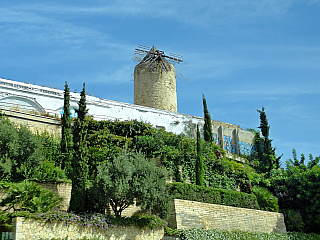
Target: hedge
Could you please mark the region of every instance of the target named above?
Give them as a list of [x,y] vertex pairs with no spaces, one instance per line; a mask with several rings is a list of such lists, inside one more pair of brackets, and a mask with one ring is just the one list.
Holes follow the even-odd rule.
[[175,199],[180,199],[194,201],[202,202],[206,203],[223,205],[237,207],[255,209],[259,209],[259,207],[256,196],[252,194],[222,189],[218,189],[206,187],[199,186],[191,184],[177,182],[173,183],[167,184],[168,190],[171,197]]

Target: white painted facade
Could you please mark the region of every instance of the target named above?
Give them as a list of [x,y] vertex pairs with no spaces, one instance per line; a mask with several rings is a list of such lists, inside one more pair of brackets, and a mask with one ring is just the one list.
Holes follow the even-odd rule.
[[[117,119],[121,121],[130,120],[137,120],[147,122],[157,127],[165,127],[166,130],[178,134],[185,131],[183,122],[191,122],[195,124],[202,124],[202,118],[194,116],[183,114],[137,105],[102,99],[87,95],[86,98],[87,102],[88,114],[93,116],[96,120],[115,120]],[[38,112],[46,112],[52,115],[61,116],[63,109],[63,101],[64,91],[56,89],[34,85],[29,83],[25,83],[4,79],[0,79],[0,105],[1,109],[15,109],[23,111]],[[71,92],[70,95],[70,102],[71,108],[77,108],[80,97],[80,94]]]

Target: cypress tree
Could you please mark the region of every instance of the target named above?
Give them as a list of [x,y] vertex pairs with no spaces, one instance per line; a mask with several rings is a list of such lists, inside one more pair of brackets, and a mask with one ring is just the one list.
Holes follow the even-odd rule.
[[67,82],[65,82],[64,97],[64,103],[62,119],[61,120],[62,124],[61,137],[62,135],[61,141],[62,165],[61,167],[66,171],[68,178],[71,178],[72,170],[71,164],[72,156],[72,152],[73,148],[72,143],[71,120],[70,103],[70,91]]
[[203,100],[204,118],[204,127],[203,132],[204,130],[204,140],[208,142],[212,142],[213,141],[212,128],[212,123],[210,114],[207,108],[207,103],[204,94],[203,95]]
[[[258,150],[258,154],[260,163],[260,171],[264,172],[268,172],[272,170],[274,168],[279,168],[280,166],[280,160],[282,156],[277,157],[275,153],[275,148],[272,147],[272,139],[269,139],[269,132],[270,128],[264,107],[262,107],[262,110],[256,110],[259,112],[260,116],[260,126],[257,128],[260,128],[263,137],[262,138],[258,138],[258,141],[256,140]],[[256,138],[257,140],[257,135]]]
[[197,149],[196,166],[196,185],[203,186],[204,186],[204,166],[202,153],[202,149],[200,133],[198,125],[197,126]]
[[72,178],[72,188],[70,204],[70,209],[68,210],[78,213],[84,211],[85,205],[86,186],[88,178],[89,166],[88,168],[87,145],[87,128],[86,115],[88,111],[86,108],[86,103],[85,84],[83,84],[83,89],[80,95],[80,100],[78,104],[79,108],[76,110],[77,118],[74,125],[73,138],[73,145],[74,151],[72,165],[73,171]]

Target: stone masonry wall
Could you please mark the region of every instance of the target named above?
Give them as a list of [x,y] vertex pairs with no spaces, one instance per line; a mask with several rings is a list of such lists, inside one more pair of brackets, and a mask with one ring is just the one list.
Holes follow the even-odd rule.
[[46,182],[44,183],[38,183],[40,186],[46,189],[48,189],[52,191],[57,194],[64,199],[60,208],[60,210],[62,210],[67,211],[69,207],[71,196],[72,183],[52,183]]
[[40,221],[31,219],[25,219],[21,217],[16,217],[14,223],[14,240],[28,240],[60,238],[64,239],[67,237],[72,240],[84,238],[84,237],[91,238],[95,238],[113,240],[126,240],[124,239],[133,240],[159,240],[163,238],[164,234],[164,229],[162,228],[153,230],[145,229],[141,229],[137,227],[133,226],[128,227],[112,226],[107,229],[101,229],[93,227],[84,227],[78,224],[49,223],[45,223],[44,221]]
[[134,74],[134,104],[175,112],[177,112],[177,96],[176,87],[175,70],[173,65],[171,63],[171,70],[167,71],[161,70],[159,65],[157,71],[151,71],[147,63],[140,63],[135,67]]
[[243,208],[231,207],[227,206],[190,201],[178,199],[174,199],[174,209],[169,218],[169,227],[173,228],[182,229],[200,228],[207,229],[234,230],[238,230],[252,232],[265,232],[269,233],[272,232],[285,233],[286,231],[283,214],[277,213]]
[[26,113],[19,111],[7,110],[3,110],[3,111],[10,121],[18,125],[24,125],[28,127],[31,131],[36,132],[42,132],[47,131],[47,132],[56,136],[61,136],[61,131],[60,120],[58,120],[54,118],[47,117]]

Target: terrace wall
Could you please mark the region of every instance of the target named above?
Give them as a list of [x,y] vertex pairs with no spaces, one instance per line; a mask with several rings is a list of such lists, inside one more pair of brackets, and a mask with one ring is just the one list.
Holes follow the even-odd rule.
[[286,233],[286,227],[284,222],[284,218],[282,213],[269,212],[265,211],[234,207],[190,201],[178,199],[174,199],[173,208],[169,218],[169,227],[179,229],[189,229],[193,228],[212,229],[227,230],[229,231],[236,230],[252,232],[263,232],[268,233],[273,232],[282,233]]

